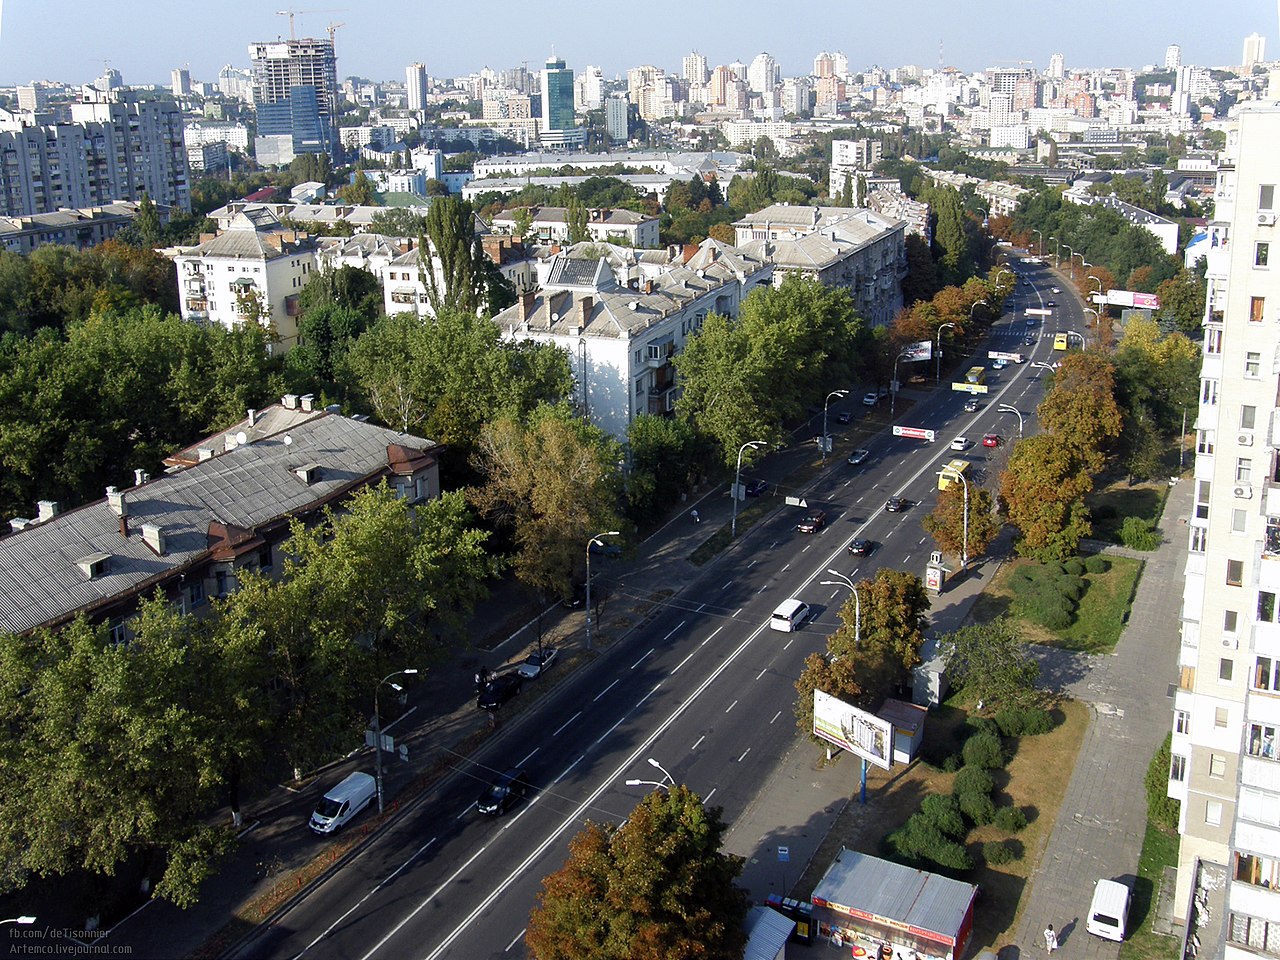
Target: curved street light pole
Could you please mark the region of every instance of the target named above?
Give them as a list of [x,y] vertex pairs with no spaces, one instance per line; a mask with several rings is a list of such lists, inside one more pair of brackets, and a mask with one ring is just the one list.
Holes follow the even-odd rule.
[[844,586],[851,590],[855,601],[855,646],[860,646],[860,599],[857,587],[848,576],[828,567],[826,573],[839,579],[831,581],[820,581],[820,585]]
[[898,362],[904,357],[910,354],[910,350],[904,350],[895,358],[893,370],[893,376],[891,384],[891,421],[894,416],[896,408],[896,395],[898,391],[898,379],[897,375],[898,367]]
[[936,365],[936,381],[940,383],[940,366],[942,355],[940,341],[943,329],[949,327],[954,328],[958,325],[954,322],[947,322],[940,325],[936,333],[936,347],[935,351]]
[[620,536],[620,531],[606,531],[589,538],[586,548],[586,588],[585,592],[586,616],[586,648],[589,650],[593,649],[592,642],[592,615],[591,592],[591,546],[596,545],[603,547],[603,543],[600,538],[607,536]]
[[827,449],[828,427],[828,410],[829,402],[832,397],[846,397],[850,391],[846,389],[838,389],[830,392],[824,401],[823,414],[823,426],[821,448],[821,462],[825,464]]
[[1100,318],[1099,312],[1095,309],[1090,307],[1084,307],[1082,312],[1088,313],[1092,313],[1094,316],[1094,325],[1096,325]]
[[664,782],[669,783],[669,785],[674,786],[676,782],[671,774],[663,767],[661,763],[654,758],[650,757],[645,760],[649,765],[660,771],[664,777]]
[[967,569],[968,556],[967,549],[968,524],[969,512],[969,491],[967,480],[962,473],[944,467],[939,473],[939,475],[953,480],[958,479],[962,482],[964,495],[963,506],[963,528],[962,551],[962,570]]
[[1047,239],[1054,242],[1055,246],[1055,269],[1059,266],[1060,256],[1059,244],[1060,242],[1056,236],[1051,236]]
[[1017,418],[1019,426],[1019,439],[1023,439],[1023,433],[1024,423],[1023,416],[1017,408],[1008,404],[1001,403],[997,407],[997,411],[1004,412],[1013,413]]
[[1037,257],[1043,257],[1043,235],[1040,230],[1032,228],[1031,232],[1037,235]]
[[1073,248],[1067,244],[1063,243],[1061,245],[1062,249],[1066,249],[1069,253],[1068,262],[1068,272],[1070,276],[1073,276],[1072,267],[1074,256]]
[[[768,445],[766,441],[754,440],[742,444],[738,452],[734,488],[732,492],[731,540],[736,538],[736,518],[740,487],[740,478],[743,453],[748,448],[756,449]],[[824,415],[824,429],[825,427],[825,413]]]
[[[374,716],[375,728],[375,748],[376,790],[378,810],[380,814],[384,811],[383,771],[382,755],[383,749],[379,703],[379,695],[382,685],[387,684],[394,677],[404,675],[415,675],[419,672],[417,668],[406,668],[391,673],[380,680],[375,690],[375,712]],[[390,683],[391,688],[398,693],[403,689],[399,684]]]

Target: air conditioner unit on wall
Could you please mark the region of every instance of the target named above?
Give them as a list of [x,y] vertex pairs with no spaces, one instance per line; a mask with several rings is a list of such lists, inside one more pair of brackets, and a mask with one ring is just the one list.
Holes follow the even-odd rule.
[[1250,432],[1241,432],[1236,439],[1239,446],[1252,446],[1253,442],[1253,434]]
[[1276,224],[1277,218],[1277,214],[1273,212],[1265,212],[1259,212],[1257,219],[1257,224],[1262,225],[1271,226]]
[[1243,499],[1249,499],[1252,495],[1252,486],[1248,483],[1241,483],[1236,485],[1233,490],[1233,494],[1236,498]]

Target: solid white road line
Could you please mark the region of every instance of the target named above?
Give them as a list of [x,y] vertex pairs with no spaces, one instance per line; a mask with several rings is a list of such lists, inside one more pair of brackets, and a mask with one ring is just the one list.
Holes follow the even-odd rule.
[[582,714],[582,711],[578,711],[555,731],[552,735],[552,737],[558,736],[562,731]]
[[595,702],[602,698],[608,691],[620,681],[620,678],[614,680],[612,683],[593,698],[593,702]]
[[655,652],[656,648],[651,648],[634,663],[633,663],[629,669],[633,670],[648,657]]

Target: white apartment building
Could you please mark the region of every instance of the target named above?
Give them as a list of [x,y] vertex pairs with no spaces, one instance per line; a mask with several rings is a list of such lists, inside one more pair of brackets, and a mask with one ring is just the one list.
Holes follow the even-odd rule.
[[178,247],[165,251],[175,263],[178,279],[181,316],[188,321],[222,325],[230,330],[260,312],[260,323],[273,325],[279,340],[272,349],[284,353],[297,343],[298,295],[316,269],[316,244],[304,234],[283,230],[277,217],[263,209],[235,214],[225,231],[193,247]]
[[1174,916],[1188,922],[1202,958],[1237,960],[1280,956],[1280,604],[1280,300],[1280,171],[1273,160],[1280,137],[1280,105],[1245,106],[1230,137],[1215,196],[1215,220],[1210,223],[1209,289],[1196,426],[1195,491],[1184,584],[1178,682],[1174,697],[1172,759],[1167,793],[1181,801],[1179,859]]
[[188,148],[210,143],[224,142],[230,148],[243,153],[248,153],[249,138],[248,129],[244,124],[222,121],[213,121],[204,120],[187,123],[184,128],[184,139]]
[[[659,222],[657,218],[625,209],[609,208],[592,208],[587,210],[587,230],[591,240],[608,243],[621,243],[637,248],[656,248],[659,244]],[[516,215],[521,211],[527,211],[531,217],[531,235],[524,238],[526,242],[563,243],[569,240],[568,208],[547,206],[508,209],[492,217],[491,226],[496,233],[511,235],[516,227]]]
[[421,63],[413,63],[406,67],[406,84],[407,108],[411,111],[423,111],[426,107],[429,87],[428,82],[428,77],[425,65]]
[[[380,260],[377,266],[370,264],[369,268],[375,270],[382,284],[384,295],[384,312],[392,314],[412,311],[423,317],[434,316],[421,266],[421,248],[410,238],[411,249],[389,261]],[[500,273],[521,293],[531,289],[536,284],[536,265],[521,245],[513,243],[510,237],[489,235],[481,238],[484,253],[497,266]],[[437,289],[444,289],[444,271],[439,257],[432,254],[430,259]]]

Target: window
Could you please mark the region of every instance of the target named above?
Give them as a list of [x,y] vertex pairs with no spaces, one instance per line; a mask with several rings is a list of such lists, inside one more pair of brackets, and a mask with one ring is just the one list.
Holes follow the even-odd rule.
[[1205,824],[1213,826],[1217,826],[1221,824],[1222,814],[1222,802],[1214,800],[1210,800],[1206,802],[1205,815]]
[[1276,593],[1265,591],[1259,591],[1256,617],[1257,621],[1270,623],[1275,622],[1276,612]]
[[1274,955],[1280,955],[1280,921],[1273,921],[1232,912],[1230,916],[1228,939],[1231,942]]
[[1226,759],[1225,755],[1215,754],[1210,754],[1209,761],[1209,778],[1221,779],[1225,777],[1226,769]]
[[1219,680],[1225,682],[1231,682],[1233,673],[1233,661],[1229,658],[1221,658],[1219,665]]
[[1175,753],[1171,758],[1171,765],[1169,779],[1176,782],[1184,782],[1186,779],[1186,758]]
[[1277,748],[1277,728],[1275,724],[1253,723],[1249,725],[1246,747],[1247,753],[1251,756],[1267,759],[1278,759]]
[[206,602],[203,580],[196,580],[188,585],[187,590],[188,600],[190,607],[194,608],[202,605]]
[[1280,659],[1274,661],[1272,658],[1259,656],[1255,663],[1252,685],[1254,689],[1264,691],[1280,693]]
[[1259,201],[1258,206],[1260,211],[1268,211],[1273,210],[1275,186],[1270,184],[1261,184],[1259,190]]
[[1215,728],[1226,729],[1228,722],[1228,710],[1224,707],[1217,707],[1215,710],[1215,720],[1214,724]]
[[1197,519],[1207,520],[1209,516],[1209,506],[1211,490],[1211,483],[1207,480],[1197,480],[1195,515]]
[[[1233,610],[1226,610],[1224,614],[1223,629],[1225,634],[1235,634],[1238,630],[1238,612]],[[1230,676],[1224,677],[1219,678],[1225,680],[1230,680]],[[1229,661],[1221,661],[1224,662],[1229,664]]]
[[1248,483],[1251,479],[1251,458],[1241,457],[1236,459],[1235,478],[1237,483]]
[[1175,732],[1182,735],[1189,735],[1191,731],[1191,723],[1190,712],[1183,710],[1175,710]]
[[258,567],[260,571],[269,571],[273,569],[273,560],[272,549],[270,545],[266,545],[260,549],[258,556]]
[[128,629],[124,620],[119,619],[112,621],[109,630],[109,639],[110,643],[116,646],[120,646],[125,645],[128,641]]
[[1280,862],[1272,858],[1240,853],[1236,855],[1237,859],[1237,865],[1235,877],[1237,881],[1267,888],[1273,889],[1280,885]]
[[1233,508],[1232,512],[1231,529],[1233,534],[1245,534],[1247,531],[1247,513],[1244,509]]
[[1251,430],[1255,428],[1256,422],[1256,414],[1257,410],[1256,406],[1250,405],[1242,405],[1240,419],[1240,428],[1243,430]]
[[1216,405],[1218,393],[1218,381],[1210,379],[1204,379],[1202,382],[1201,405]]
[[1269,253],[1269,242],[1262,241],[1255,244],[1255,266],[1260,267],[1265,267],[1268,265]]
[[227,571],[219,570],[215,572],[216,596],[221,598],[226,596],[227,592]]
[[1244,368],[1244,376],[1247,378],[1256,379],[1260,377],[1261,357],[1261,352],[1248,351],[1246,354]]
[[1190,552],[1203,554],[1206,550],[1207,534],[1207,528],[1203,527],[1193,526],[1190,533],[1190,544],[1189,548]]
[[1214,451],[1214,430],[1202,429],[1197,431],[1197,453],[1207,455],[1212,455]]
[[1239,816],[1244,819],[1274,827],[1280,825],[1280,795],[1248,787],[1241,787],[1239,801]]
[[1228,560],[1226,568],[1226,584],[1234,586],[1238,586],[1242,585],[1243,579],[1243,561],[1239,560]]
[[1256,296],[1250,298],[1250,306],[1249,321],[1257,323],[1262,322],[1263,318],[1265,298]]
[[1218,355],[1222,354],[1223,333],[1222,329],[1218,328],[1207,328],[1205,331],[1205,343],[1204,352],[1208,355]]

